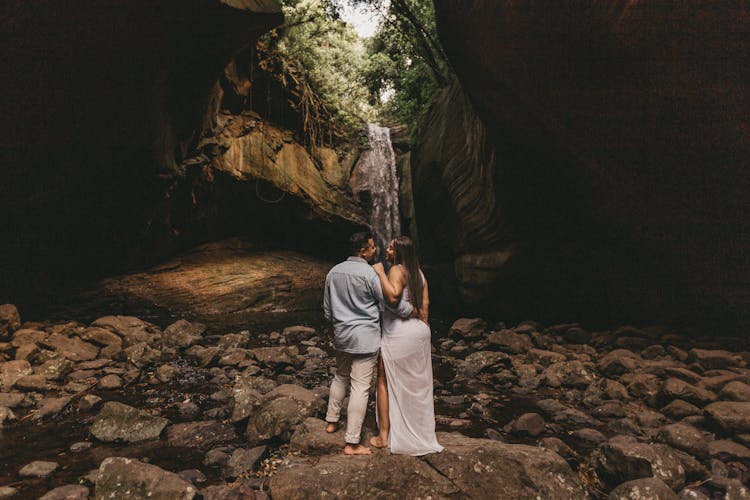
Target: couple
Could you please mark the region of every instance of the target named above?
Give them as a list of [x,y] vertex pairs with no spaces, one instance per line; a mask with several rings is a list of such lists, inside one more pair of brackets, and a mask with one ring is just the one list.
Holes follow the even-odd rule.
[[420,269],[414,246],[408,237],[397,237],[388,247],[386,257],[393,264],[387,276],[382,263],[371,265],[377,249],[369,233],[355,233],[350,239],[351,257],[336,266],[327,274],[324,296],[324,314],[333,323],[337,368],[331,387],[326,418],[328,433],[336,432],[339,427],[340,411],[348,387],[350,391],[347,418],[344,453],[350,455],[372,454],[370,448],[359,443],[375,366],[378,365],[377,410],[379,434],[371,439],[370,445],[380,448],[389,447],[392,453],[418,456],[443,450],[435,435],[430,329],[427,323],[429,302],[427,283]]

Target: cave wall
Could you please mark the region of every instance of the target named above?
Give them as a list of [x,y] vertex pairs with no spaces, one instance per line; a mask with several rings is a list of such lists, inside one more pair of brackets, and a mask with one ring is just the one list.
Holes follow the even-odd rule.
[[[476,270],[480,277],[492,276],[489,288],[461,292],[464,302],[507,313],[564,319],[598,318],[606,321],[709,320],[715,325],[746,323],[750,296],[749,175],[750,126],[747,113],[750,96],[750,14],[741,2],[564,2],[473,0],[435,0],[439,35],[463,89],[486,128],[486,135],[496,154],[483,176],[451,180],[450,155],[436,160],[442,180],[437,188],[449,193],[461,182],[475,188],[461,188],[458,198],[415,193],[420,239],[429,238],[428,231],[448,240],[450,250],[440,262],[452,262],[459,283]],[[460,208],[482,189],[494,192],[497,209],[471,212]],[[494,235],[497,241],[468,241],[455,229],[470,226]],[[472,264],[471,253],[502,252],[512,247],[509,259]],[[451,228],[438,231],[429,213],[442,211]],[[466,135],[459,125],[451,133]]]

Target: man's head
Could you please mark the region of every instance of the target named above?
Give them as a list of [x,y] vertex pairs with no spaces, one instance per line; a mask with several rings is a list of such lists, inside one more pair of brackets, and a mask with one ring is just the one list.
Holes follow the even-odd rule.
[[373,261],[375,254],[376,248],[371,234],[367,232],[359,232],[353,234],[350,238],[350,245],[351,255],[363,258],[369,263]]

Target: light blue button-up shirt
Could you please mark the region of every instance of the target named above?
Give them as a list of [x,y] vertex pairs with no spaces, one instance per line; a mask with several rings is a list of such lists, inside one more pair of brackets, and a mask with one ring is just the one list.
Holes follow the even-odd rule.
[[[323,305],[325,317],[334,324],[334,349],[354,354],[374,353],[380,349],[381,332],[380,321],[381,312],[386,305],[378,275],[370,265],[363,258],[352,256],[345,261],[334,266],[326,276]],[[393,312],[402,317],[407,317],[412,313],[413,307],[407,300],[401,300]]]

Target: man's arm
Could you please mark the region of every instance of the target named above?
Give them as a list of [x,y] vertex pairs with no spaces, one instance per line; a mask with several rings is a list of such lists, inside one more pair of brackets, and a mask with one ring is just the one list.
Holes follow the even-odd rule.
[[324,289],[323,306],[323,310],[325,318],[329,321],[332,321],[332,316],[330,292],[330,274],[326,278]]
[[401,301],[394,307],[387,305],[383,295],[380,279],[376,273],[370,280],[370,284],[373,291],[373,294],[378,302],[381,312],[386,307],[398,316],[402,318],[407,318],[411,316],[415,309],[409,301]]

